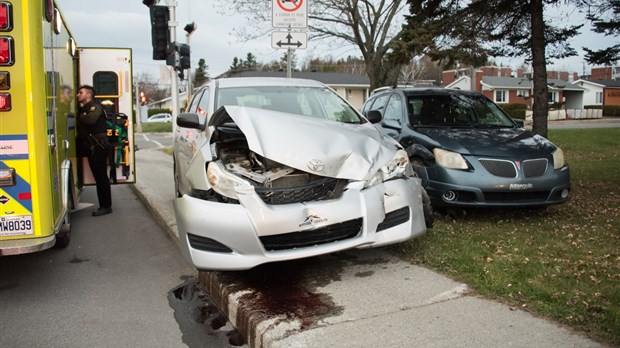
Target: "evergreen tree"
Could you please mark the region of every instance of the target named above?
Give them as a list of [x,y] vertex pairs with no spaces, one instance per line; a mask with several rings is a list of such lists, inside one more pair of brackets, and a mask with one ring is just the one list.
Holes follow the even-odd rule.
[[193,86],[198,87],[207,82],[209,78],[207,70],[208,70],[208,66],[207,66],[205,61],[202,57],[198,63],[198,67],[196,68],[194,73],[192,82]]

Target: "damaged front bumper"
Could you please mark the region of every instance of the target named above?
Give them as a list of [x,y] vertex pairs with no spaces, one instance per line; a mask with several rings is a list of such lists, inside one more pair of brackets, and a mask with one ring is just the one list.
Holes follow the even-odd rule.
[[424,234],[426,230],[423,212],[420,180],[415,178],[392,180],[364,189],[363,182],[350,182],[341,197],[332,200],[278,205],[266,205],[252,188],[237,192],[240,204],[228,204],[199,199],[185,195],[174,201],[181,247],[184,257],[199,270],[245,270],[264,263],[297,259],[325,254],[355,248],[371,248],[400,242]]

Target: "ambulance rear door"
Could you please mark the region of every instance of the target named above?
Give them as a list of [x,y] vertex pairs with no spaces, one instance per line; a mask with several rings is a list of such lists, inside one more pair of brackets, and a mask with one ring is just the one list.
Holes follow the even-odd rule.
[[[96,99],[104,106],[108,119],[108,138],[114,147],[110,155],[108,166],[111,183],[135,183],[136,178],[134,150],[134,121],[133,112],[134,98],[132,89],[132,51],[128,48],[78,48],[79,84],[94,86],[96,93]],[[83,184],[90,185],[95,183],[85,157],[83,160]]]

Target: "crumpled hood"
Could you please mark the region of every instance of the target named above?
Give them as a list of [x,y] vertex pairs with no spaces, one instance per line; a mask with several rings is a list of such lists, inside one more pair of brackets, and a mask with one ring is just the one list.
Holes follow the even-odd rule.
[[492,156],[496,157],[511,156],[520,156],[525,157],[536,156],[552,153],[556,148],[552,143],[543,137],[536,135],[529,131],[519,128],[500,128],[496,129],[490,128],[481,129],[461,128],[424,128],[420,127],[416,131],[429,137],[432,141],[434,146],[463,154],[467,154],[479,156]]
[[348,124],[321,119],[249,107],[233,106],[226,106],[217,110],[209,120],[209,126],[218,126],[227,121],[229,115],[246,137],[250,150],[264,157],[296,169],[322,176],[354,180],[367,180],[378,171],[380,167],[392,159],[398,146],[392,139],[383,135],[369,123],[363,124]]

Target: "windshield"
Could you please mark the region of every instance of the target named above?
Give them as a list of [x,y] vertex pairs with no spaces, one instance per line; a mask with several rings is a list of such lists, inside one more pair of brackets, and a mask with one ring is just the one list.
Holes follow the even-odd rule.
[[488,99],[482,96],[478,96],[460,95],[457,94],[453,95],[416,95],[408,96],[408,104],[409,116],[411,124],[415,126],[446,126],[485,127],[514,127],[513,122],[498,106]]
[[354,109],[342,99],[333,91],[327,88],[286,86],[261,86],[257,87],[219,88],[215,109],[225,105],[237,105],[264,109],[311,117],[320,118],[341,122],[360,124],[362,120]]

